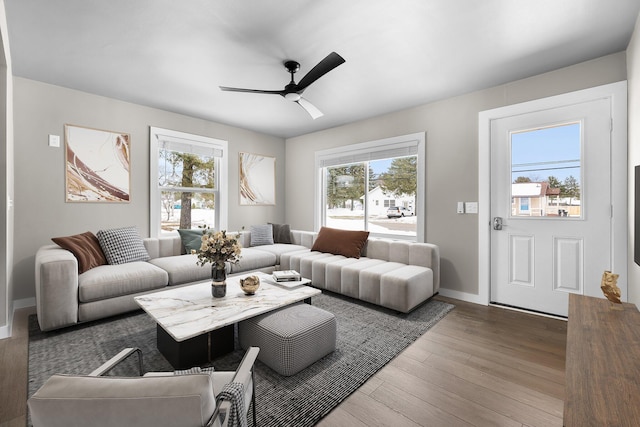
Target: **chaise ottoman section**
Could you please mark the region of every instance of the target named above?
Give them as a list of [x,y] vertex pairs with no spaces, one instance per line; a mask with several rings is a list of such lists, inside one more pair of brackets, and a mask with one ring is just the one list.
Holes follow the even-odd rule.
[[[322,289],[327,289],[326,276],[326,270],[328,265],[337,262],[348,259],[341,255],[334,255],[329,257],[324,258],[313,261],[311,274],[312,284],[313,286],[318,287]],[[339,286],[339,280],[338,282],[338,288]]]
[[387,263],[384,260],[368,258],[361,258],[355,263],[343,266],[341,272],[341,293],[354,298],[359,298],[360,290],[360,272],[368,268]]
[[299,303],[240,322],[238,328],[239,343],[244,350],[252,346],[260,347],[258,359],[278,373],[284,376],[290,376],[299,372],[335,350],[336,342],[336,320],[333,314],[322,309],[303,303]]
[[384,274],[388,273],[406,266],[407,265],[395,262],[386,262],[381,264],[361,270],[359,276],[359,291],[358,298],[364,301],[380,305],[381,302],[380,291],[381,280]]
[[334,259],[336,256],[328,253],[319,253],[313,256],[304,257],[300,259],[299,272],[302,276],[311,279],[314,286],[318,285],[316,284],[317,280],[313,275],[313,266],[317,263],[329,259]]
[[366,258],[359,259],[355,258],[345,258],[340,260],[330,263],[325,266],[324,281],[325,285],[325,289],[338,293],[342,293],[342,279],[341,279],[343,267],[357,263]]
[[421,303],[428,299],[434,294],[433,287],[433,271],[429,268],[412,265],[408,265],[383,274],[380,278],[380,304],[384,306],[401,312],[408,313]]

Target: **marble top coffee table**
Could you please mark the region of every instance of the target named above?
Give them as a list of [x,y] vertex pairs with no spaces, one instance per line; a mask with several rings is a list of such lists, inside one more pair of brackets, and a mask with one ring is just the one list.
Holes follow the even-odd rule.
[[[133,299],[157,322],[157,345],[159,350],[176,369],[186,369],[203,364],[220,355],[234,350],[234,325],[238,322],[278,308],[302,301],[310,302],[311,297],[321,294],[320,290],[305,285],[311,282],[307,279],[293,283],[276,283],[271,276],[264,273],[253,273],[227,278],[227,296],[215,299],[211,295],[211,280],[139,296]],[[260,279],[260,287],[254,295],[245,295],[239,284],[240,279],[249,275],[257,275]]]

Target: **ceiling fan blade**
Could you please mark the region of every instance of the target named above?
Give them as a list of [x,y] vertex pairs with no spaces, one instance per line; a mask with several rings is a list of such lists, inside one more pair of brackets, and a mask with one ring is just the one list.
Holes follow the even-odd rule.
[[248,89],[238,88],[219,86],[222,91],[244,92],[247,93],[269,94],[285,95],[284,94],[285,92],[281,90],[262,90]]
[[307,111],[307,112],[312,118],[314,120],[318,118],[323,116],[323,113],[316,107],[308,101],[302,97],[298,100],[294,102],[296,102],[303,108]]
[[300,81],[297,85],[296,92],[300,93],[318,79],[327,73],[345,62],[345,59],[335,52],[332,52],[307,73]]

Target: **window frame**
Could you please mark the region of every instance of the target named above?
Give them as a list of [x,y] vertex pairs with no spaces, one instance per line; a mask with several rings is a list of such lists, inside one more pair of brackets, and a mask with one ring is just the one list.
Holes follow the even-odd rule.
[[[228,185],[228,141],[156,127],[150,127],[150,237],[161,237],[161,191],[166,190],[160,187],[158,180],[159,169],[158,162],[160,151],[160,141],[166,140],[210,148],[221,152],[220,157],[216,156],[215,165],[215,182],[213,191],[205,191],[215,195],[215,228],[221,230],[227,229],[228,223],[228,200],[229,196]],[[185,189],[181,187],[172,187],[171,191],[193,191],[193,189]],[[199,189],[198,192],[206,192]]]
[[[324,171],[327,162],[339,162],[335,165],[368,161],[363,158],[371,157],[370,161],[385,158],[403,157],[404,155],[395,155],[391,154],[410,147],[414,148],[417,159],[417,174],[416,205],[413,210],[420,213],[416,222],[416,236],[411,236],[387,233],[369,233],[375,237],[383,237],[422,242],[426,241],[425,229],[426,217],[425,204],[426,188],[426,133],[422,132],[343,146],[315,152],[315,177],[314,189],[315,195],[314,218],[314,226],[317,231],[326,223],[326,212],[324,208],[326,201],[325,190],[326,182]],[[365,208],[364,217],[366,222],[369,201],[365,192]],[[388,157],[374,158],[382,153],[391,153]],[[350,162],[352,158],[356,158],[356,162]],[[365,173],[365,179],[369,175]],[[365,184],[366,189],[369,184]]]

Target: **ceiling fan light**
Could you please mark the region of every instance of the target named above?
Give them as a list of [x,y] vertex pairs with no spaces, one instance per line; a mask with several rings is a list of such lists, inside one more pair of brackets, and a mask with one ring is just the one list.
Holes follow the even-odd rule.
[[284,95],[284,98],[290,101],[295,102],[299,101],[301,97],[301,95],[297,93],[293,92],[292,93],[288,93]]

